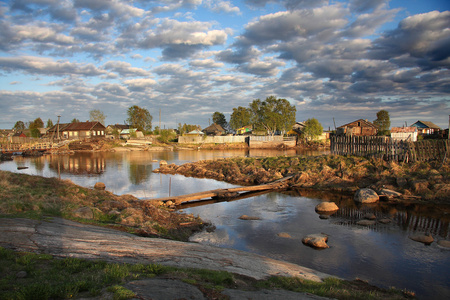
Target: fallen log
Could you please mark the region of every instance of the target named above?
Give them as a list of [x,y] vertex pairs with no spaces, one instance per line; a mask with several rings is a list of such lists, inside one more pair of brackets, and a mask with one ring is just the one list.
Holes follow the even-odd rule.
[[214,199],[220,199],[235,198],[240,196],[240,193],[244,193],[256,191],[264,191],[271,190],[284,189],[289,186],[288,182],[294,176],[289,176],[273,182],[265,184],[253,186],[236,187],[236,188],[219,189],[189,194],[177,196],[172,196],[154,199],[149,199],[146,201],[159,202],[165,202],[172,201],[176,205],[193,201],[207,200]]

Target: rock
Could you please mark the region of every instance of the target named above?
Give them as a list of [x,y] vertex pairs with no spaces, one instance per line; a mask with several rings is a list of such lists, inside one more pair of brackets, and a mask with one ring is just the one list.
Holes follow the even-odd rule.
[[445,248],[450,249],[450,241],[444,240],[439,240],[437,243],[439,246]]
[[318,216],[320,217],[318,218],[323,219],[329,219],[330,217],[330,215],[322,214]]
[[402,195],[402,194],[393,190],[387,189],[381,189],[378,193],[379,197],[381,198],[385,198],[389,200],[389,199],[401,197]]
[[283,232],[276,234],[280,237],[285,238],[292,238],[290,235],[290,234]]
[[142,280],[134,281],[124,284],[124,287],[134,292],[138,297],[133,297],[135,300],[136,298],[143,299],[205,299],[203,293],[194,285],[183,282],[179,280],[167,279],[160,279],[154,278],[152,279],[146,279]]
[[378,201],[379,200],[379,196],[378,195],[374,190],[367,188],[362,188],[364,189],[359,189],[355,194],[354,199],[356,202],[363,203],[373,203]]
[[376,224],[376,221],[372,220],[370,220],[364,219],[366,220],[361,220],[356,223],[357,225],[364,226],[370,226]]
[[418,233],[420,234],[416,234],[409,236],[409,238],[415,241],[423,243],[428,245],[432,243],[434,240],[430,233],[426,234]]
[[168,161],[163,160],[162,159],[159,163],[160,168],[165,167],[166,167],[168,163],[166,162]]
[[407,179],[403,177],[398,177],[397,179],[396,177],[396,182],[398,186],[402,188],[406,186],[407,184]]
[[94,215],[92,209],[88,207],[83,207],[78,209],[73,212],[75,217],[77,217],[85,219],[93,219]]
[[334,202],[322,202],[316,206],[315,209],[316,212],[334,212],[340,209],[339,208]]
[[387,224],[391,222],[392,222],[392,220],[387,218],[382,218],[384,219],[380,219],[378,222],[383,224]]
[[367,213],[364,215],[364,219],[371,220],[375,220],[376,218],[375,214],[371,213]]
[[106,186],[103,182],[97,182],[96,184],[95,182],[94,189],[101,190],[105,190]]
[[28,275],[26,271],[20,271],[16,274],[16,278],[24,278],[28,276],[26,275]]
[[302,239],[302,243],[303,243],[314,248],[318,248],[322,249],[329,248],[329,246],[327,244],[328,236],[323,234],[310,234],[312,235],[308,235]]
[[260,220],[260,218],[259,217],[251,216],[243,215],[239,217],[239,219],[244,220]]
[[428,188],[429,182],[426,180],[416,180],[411,183],[412,188],[415,192],[420,193],[426,191]]

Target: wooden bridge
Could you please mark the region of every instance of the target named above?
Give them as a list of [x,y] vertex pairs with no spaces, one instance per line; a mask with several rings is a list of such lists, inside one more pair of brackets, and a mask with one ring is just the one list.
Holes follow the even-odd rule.
[[40,142],[38,143],[26,143],[22,144],[10,143],[1,144],[0,150],[1,154],[10,155],[14,154],[15,153],[34,152],[44,152],[54,148],[54,144],[50,142]]

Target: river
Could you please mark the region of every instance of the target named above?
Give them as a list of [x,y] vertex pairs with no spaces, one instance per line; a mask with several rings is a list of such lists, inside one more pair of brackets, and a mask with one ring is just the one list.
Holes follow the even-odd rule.
[[[357,206],[350,196],[334,193],[308,192],[301,189],[287,192],[268,193],[234,201],[182,207],[183,212],[195,214],[213,223],[216,228],[214,232],[203,232],[192,236],[192,241],[251,252],[294,263],[347,279],[360,279],[381,287],[393,287],[414,291],[419,299],[450,299],[450,250],[439,247],[435,242],[428,246],[411,240],[409,236],[414,233],[430,232],[436,240],[450,240],[449,211],[432,205],[425,206],[409,205],[388,206],[382,203],[369,206]],[[104,182],[108,191],[119,195],[130,194],[142,199],[180,195],[219,188],[234,187],[235,185],[208,179],[198,179],[175,175],[166,175],[152,172],[159,167],[159,160],[177,164],[201,160],[236,156],[317,155],[324,152],[311,152],[251,150],[198,151],[184,150],[176,151],[146,152],[142,151],[81,153],[70,155],[50,155],[34,158],[15,157],[14,161],[0,162],[0,170],[65,179],[86,187],[93,187],[96,182]],[[329,237],[329,249],[316,250],[301,244],[302,237],[312,233],[326,233]],[[323,200],[335,201],[341,209],[328,219],[320,219],[313,209]],[[367,213],[374,213],[378,219],[390,218],[392,223],[365,227],[355,224]],[[240,215],[259,217],[259,220],[240,220]]]

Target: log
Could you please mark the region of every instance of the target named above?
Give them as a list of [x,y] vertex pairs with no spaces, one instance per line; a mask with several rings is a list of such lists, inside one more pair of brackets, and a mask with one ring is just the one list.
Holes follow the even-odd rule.
[[160,198],[144,200],[146,201],[159,202],[159,201],[163,202],[172,201],[176,205],[192,201],[197,201],[205,199],[217,199],[232,198],[239,197],[240,192],[248,193],[246,192],[261,191],[273,190],[282,189],[288,187],[288,181],[294,176],[288,176],[276,181],[266,184],[251,186],[240,187],[223,189],[219,189],[189,194],[177,196],[172,196]]

